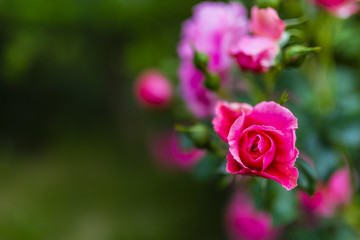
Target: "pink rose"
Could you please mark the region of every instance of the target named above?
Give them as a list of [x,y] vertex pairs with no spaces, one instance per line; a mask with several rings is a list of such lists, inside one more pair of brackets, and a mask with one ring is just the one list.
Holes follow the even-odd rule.
[[212,92],[207,90],[203,84],[204,78],[203,74],[195,68],[191,62],[184,61],[181,65],[179,70],[181,94],[191,112],[198,118],[205,118],[203,117],[213,116],[214,110],[215,105],[217,100],[217,96]]
[[256,6],[254,6],[251,11],[251,15],[250,28],[253,34],[257,36],[263,36],[271,38],[275,40],[279,40],[284,32],[285,31],[286,23],[280,19],[277,12],[273,9],[269,7],[265,9],[260,9]]
[[230,239],[235,240],[267,240],[274,239],[278,235],[278,231],[272,228],[272,220],[271,215],[265,212],[256,209],[253,205],[251,199],[247,198],[249,197],[243,193],[237,193],[230,202],[227,208],[226,215],[226,228]]
[[252,111],[253,107],[250,105],[246,103],[228,103],[224,101],[219,101],[216,106],[215,111],[215,117],[212,122],[216,133],[226,142],[227,142],[227,137],[229,133],[230,129],[232,125],[239,116],[243,115]]
[[346,18],[358,12],[359,11],[359,7],[357,3],[360,0],[312,0],[321,6],[334,15],[339,17],[342,18]]
[[289,110],[274,102],[261,102],[251,109],[246,105],[233,110],[229,105],[220,102],[217,106],[216,111],[217,114],[213,121],[214,130],[224,139],[227,134],[226,139],[229,145],[229,153],[227,156],[227,171],[232,174],[251,175],[259,176],[279,182],[285,189],[290,190],[297,186],[298,171],[294,166],[295,161],[299,153],[295,145],[296,138],[295,131],[297,127],[297,120]]
[[142,105],[146,107],[162,107],[167,106],[170,102],[173,94],[172,87],[169,81],[163,74],[156,70],[147,70],[140,75],[137,79],[134,85],[134,93],[138,102]]
[[247,36],[241,38],[237,44],[230,50],[231,54],[235,57],[240,67],[244,70],[251,70],[257,72],[266,72],[274,65],[274,61],[276,57],[279,52],[279,47],[277,43],[273,40],[267,37]]
[[229,53],[229,47],[242,36],[247,33],[247,15],[246,10],[241,4],[234,2],[228,4],[220,2],[202,2],[194,7],[193,12],[193,17],[185,22],[182,29],[182,38],[178,47],[178,53],[182,61],[179,71],[180,84],[182,95],[192,113],[197,117],[201,118],[213,116],[214,112],[214,107],[217,100],[217,96],[203,86],[204,76],[192,65],[193,55],[193,47],[200,52],[206,53],[209,57],[209,61],[208,68],[213,72],[220,75],[223,85],[226,81],[226,73],[232,64],[233,60]]
[[305,209],[311,213],[318,216],[325,217],[331,217],[334,213],[336,209],[340,206],[348,204],[351,200],[352,194],[353,193],[352,189],[350,171],[346,168],[336,171],[331,177],[326,186],[322,183],[318,183],[318,189],[312,197],[303,192],[299,192],[299,197],[302,204]]
[[150,145],[150,149],[152,154],[157,161],[159,165],[165,169],[172,170],[180,170],[189,171],[203,158],[206,153],[206,151],[193,148],[186,149],[182,144],[180,140],[180,135],[175,132],[168,132],[159,134],[151,139]]
[[193,17],[185,22],[182,29],[182,39],[179,45],[178,50],[179,55],[182,60],[192,61],[193,55],[193,47],[199,51],[209,55],[209,69],[218,73],[222,71],[226,70],[230,67],[232,60],[228,52],[231,45],[239,38],[247,33],[247,16],[246,9],[241,4],[234,2],[228,4],[220,2],[202,2],[195,6],[193,10]]

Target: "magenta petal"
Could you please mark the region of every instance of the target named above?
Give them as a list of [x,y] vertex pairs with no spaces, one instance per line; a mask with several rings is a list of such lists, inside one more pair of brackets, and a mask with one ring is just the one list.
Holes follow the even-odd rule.
[[276,129],[282,131],[289,129],[296,129],[298,126],[297,122],[297,118],[292,114],[290,110],[272,101],[268,102],[262,102],[256,105],[251,113],[247,117],[246,125],[243,127],[247,127],[253,125],[259,125],[272,126]]
[[231,153],[228,153],[227,158],[226,156],[228,163],[227,161],[227,165],[226,168],[227,172],[234,174],[238,174],[239,173],[242,168],[243,170],[243,166],[235,160]]
[[257,72],[267,72],[273,65],[276,57],[279,51],[279,47],[277,43],[272,39],[267,37],[257,36],[245,36],[240,38],[236,44],[234,44],[230,50],[230,54],[235,57],[239,66],[244,70],[251,70]]
[[248,104],[244,103],[243,104],[239,103],[228,103],[223,101],[219,101],[216,106],[215,111],[216,116],[213,120],[212,123],[214,127],[215,132],[226,142],[227,142],[227,138],[231,127],[235,120],[241,115],[251,112],[252,108],[252,106]]
[[261,173],[263,177],[265,177],[271,179],[280,183],[286,190],[290,190],[296,187],[297,185],[297,179],[299,174],[297,168],[296,168],[292,166],[287,163],[283,163],[277,162],[268,167],[265,172]]
[[243,124],[245,119],[245,116],[239,116],[235,121],[231,127],[227,138],[229,146],[229,150],[230,152],[238,162],[241,162],[239,155],[239,147],[238,145],[240,137],[241,137]]
[[278,13],[274,9],[269,7],[265,9],[260,9],[256,6],[254,6],[251,11],[251,19],[250,26],[251,30],[255,35],[260,36],[265,36],[271,38],[275,40],[279,40],[284,32],[286,27],[286,23],[279,18]]

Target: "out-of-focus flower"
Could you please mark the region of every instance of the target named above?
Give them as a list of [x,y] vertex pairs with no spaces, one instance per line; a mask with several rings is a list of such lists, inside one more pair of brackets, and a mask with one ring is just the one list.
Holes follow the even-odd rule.
[[169,132],[161,133],[151,139],[150,145],[150,149],[152,154],[159,165],[165,169],[172,170],[178,170],[189,171],[203,158],[207,151],[197,149],[192,147],[190,148],[185,148],[181,141],[180,136],[177,132]]
[[192,63],[188,61],[186,61],[181,64],[179,71],[179,75],[181,80],[180,85],[182,95],[188,107],[195,116],[202,118],[213,115],[214,111],[214,107],[216,103],[217,99],[216,95],[212,92],[206,89],[203,84],[204,77],[202,73],[194,67]]
[[178,50],[179,55],[182,60],[192,61],[194,53],[193,48],[208,55],[209,55],[209,69],[218,73],[228,69],[232,62],[228,52],[231,45],[241,37],[247,33],[247,16],[246,9],[241,4],[234,2],[228,4],[220,2],[202,2],[194,7],[193,12],[193,17],[184,23],[182,29],[182,39],[179,45]]
[[251,11],[251,15],[250,28],[252,33],[257,36],[263,36],[271,38],[275,40],[279,40],[284,32],[285,31],[286,23],[279,18],[278,13],[274,9],[269,7],[265,9],[260,9],[256,6],[254,6]]
[[351,201],[352,193],[353,193],[352,189],[350,172],[348,168],[344,168],[336,171],[331,177],[326,186],[322,183],[318,183],[318,189],[312,197],[303,192],[299,192],[299,197],[302,204],[305,209],[309,212],[315,215],[323,217],[331,217],[335,212],[338,207],[343,206],[347,204]]
[[321,6],[334,15],[341,18],[346,18],[358,12],[359,8],[358,4],[359,0],[311,0]]
[[138,102],[142,105],[146,107],[154,107],[158,108],[167,106],[170,102],[172,98],[173,94],[172,86],[168,79],[160,72],[157,70],[147,70],[140,75],[135,82],[134,87],[134,93]]
[[217,114],[213,121],[214,129],[223,139],[226,135],[227,129],[229,129],[228,134],[226,139],[229,145],[229,153],[227,156],[227,172],[235,174],[260,176],[279,182],[285,189],[290,190],[297,186],[298,171],[294,166],[295,161],[299,153],[295,145],[296,138],[295,131],[297,127],[297,119],[289,110],[274,102],[262,102],[256,105],[252,110],[246,105],[233,108],[234,104],[225,104],[220,102],[217,106],[216,112]]
[[193,16],[183,24],[182,31],[182,38],[178,47],[178,53],[182,61],[179,71],[180,85],[183,98],[186,102],[189,108],[195,116],[201,118],[213,116],[214,112],[214,108],[217,97],[203,86],[204,78],[203,74],[193,66],[194,49],[209,56],[208,69],[212,72],[220,75],[222,84],[226,83],[227,72],[232,64],[233,60],[229,53],[230,47],[240,38],[247,33],[247,15],[246,10],[241,4],[234,2],[228,4],[220,2],[202,2],[194,7],[193,12]]
[[237,193],[231,200],[227,208],[226,213],[226,227],[230,240],[266,240],[275,239],[278,234],[278,230],[274,229],[272,226],[272,220],[271,215],[263,211],[257,210],[252,203],[248,196],[244,193]]
[[236,43],[232,45],[230,52],[236,59],[239,66],[244,70],[251,70],[255,72],[263,73],[268,71],[274,65],[276,56],[278,55],[280,49],[278,43],[285,29],[286,25],[279,17],[276,11],[269,7],[265,9],[259,9],[256,5],[252,9],[251,14],[250,29],[253,35],[254,36],[246,36],[238,39]]
[[231,49],[231,53],[236,59],[240,67],[244,70],[251,70],[255,72],[266,72],[274,65],[274,61],[279,51],[279,46],[275,41],[267,37],[247,36],[240,39],[238,43]]

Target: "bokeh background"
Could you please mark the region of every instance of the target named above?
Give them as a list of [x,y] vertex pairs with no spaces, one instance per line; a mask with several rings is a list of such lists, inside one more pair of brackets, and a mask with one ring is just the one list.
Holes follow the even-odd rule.
[[183,173],[166,173],[158,169],[149,155],[147,147],[147,135],[159,118],[137,106],[132,94],[132,83],[139,72],[145,68],[170,64],[174,70],[176,66],[176,48],[182,21],[191,15],[191,7],[198,1],[130,0],[61,0],[57,1],[39,0],[0,0],[0,199],[0,239],[10,240],[51,239],[57,240],[158,239],[223,239],[222,220],[223,202],[226,198],[209,182],[194,179]]

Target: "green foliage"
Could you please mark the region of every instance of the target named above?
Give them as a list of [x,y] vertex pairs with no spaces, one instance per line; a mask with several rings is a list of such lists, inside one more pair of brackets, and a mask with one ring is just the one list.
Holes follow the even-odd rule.
[[306,192],[310,195],[314,194],[317,188],[317,184],[318,180],[317,174],[314,168],[306,161],[299,157],[296,161],[296,168],[297,166],[299,172],[298,185],[300,189]]

